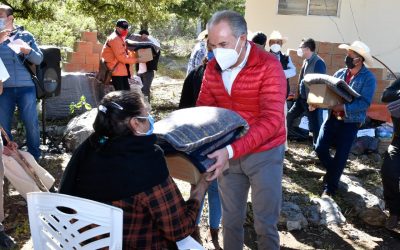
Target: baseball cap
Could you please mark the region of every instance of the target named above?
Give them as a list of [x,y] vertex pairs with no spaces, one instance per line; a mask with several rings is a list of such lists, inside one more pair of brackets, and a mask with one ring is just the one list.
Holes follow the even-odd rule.
[[129,26],[128,22],[124,19],[118,19],[118,21],[116,23],[116,27],[118,27],[124,29],[128,29],[129,27]]

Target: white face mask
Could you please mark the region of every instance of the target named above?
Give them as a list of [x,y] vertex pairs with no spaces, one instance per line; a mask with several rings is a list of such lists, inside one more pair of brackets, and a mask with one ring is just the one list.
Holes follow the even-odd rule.
[[277,52],[281,51],[281,46],[278,44],[274,44],[270,46],[271,51],[275,53],[279,53]]
[[241,48],[239,54],[236,50],[236,48],[239,42],[240,38],[241,37],[239,37],[236,44],[234,49],[223,48],[219,48],[213,49],[213,52],[216,59],[218,63],[222,70],[223,71],[233,66],[237,61],[241,52],[243,47]]
[[302,49],[300,48],[297,49],[297,54],[299,57],[303,57],[304,54]]
[[6,24],[7,20],[7,18],[0,18],[0,31],[5,29]]

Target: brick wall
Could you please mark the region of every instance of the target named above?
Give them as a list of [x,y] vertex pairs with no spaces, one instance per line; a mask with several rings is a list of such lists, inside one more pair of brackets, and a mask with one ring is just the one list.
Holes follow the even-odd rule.
[[[344,61],[346,54],[346,49],[339,49],[338,47],[341,43],[316,42],[317,47],[316,50],[319,56],[325,61],[327,68],[327,74],[332,75],[339,69],[345,67],[345,63]],[[387,78],[388,72],[386,68],[368,68],[376,76],[377,82],[377,87],[373,99],[373,103],[381,103],[380,99],[383,91],[389,84],[391,82]],[[297,73],[295,77],[290,78],[289,83],[290,81],[291,94],[296,94],[297,93],[299,73],[303,62],[301,58],[297,56],[296,50],[289,50],[289,54],[296,68]]]
[[67,61],[63,63],[63,72],[97,72],[99,67],[99,63],[101,51],[103,46],[97,39],[97,31],[83,31],[81,34],[81,39],[75,42],[74,47],[74,52],[67,52]]

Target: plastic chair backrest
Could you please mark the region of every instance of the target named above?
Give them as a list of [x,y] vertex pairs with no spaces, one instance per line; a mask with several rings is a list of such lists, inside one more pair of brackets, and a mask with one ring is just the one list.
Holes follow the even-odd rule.
[[40,250],[51,249],[97,249],[106,248],[114,250],[122,249],[123,225],[123,213],[122,209],[94,201],[78,197],[55,193],[39,192],[32,192],[27,194],[29,220],[34,249]]

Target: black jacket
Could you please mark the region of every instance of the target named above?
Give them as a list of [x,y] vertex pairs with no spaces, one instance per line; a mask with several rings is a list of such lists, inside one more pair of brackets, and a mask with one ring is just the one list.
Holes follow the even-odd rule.
[[[384,91],[381,98],[382,102],[392,102],[397,100],[400,99],[400,79],[397,79],[397,80],[391,83]],[[392,117],[393,124],[394,130],[394,135],[395,135],[393,140],[392,145],[396,144],[399,148],[400,146],[400,119],[398,118]]]
[[145,136],[137,136],[131,135],[109,140],[98,149],[93,142],[94,134],[85,141],[82,143],[74,153],[65,171],[61,181],[59,192],[102,202],[109,202],[123,199],[144,191],[158,185],[167,179],[169,174],[162,150],[155,143],[156,139],[155,135]]

